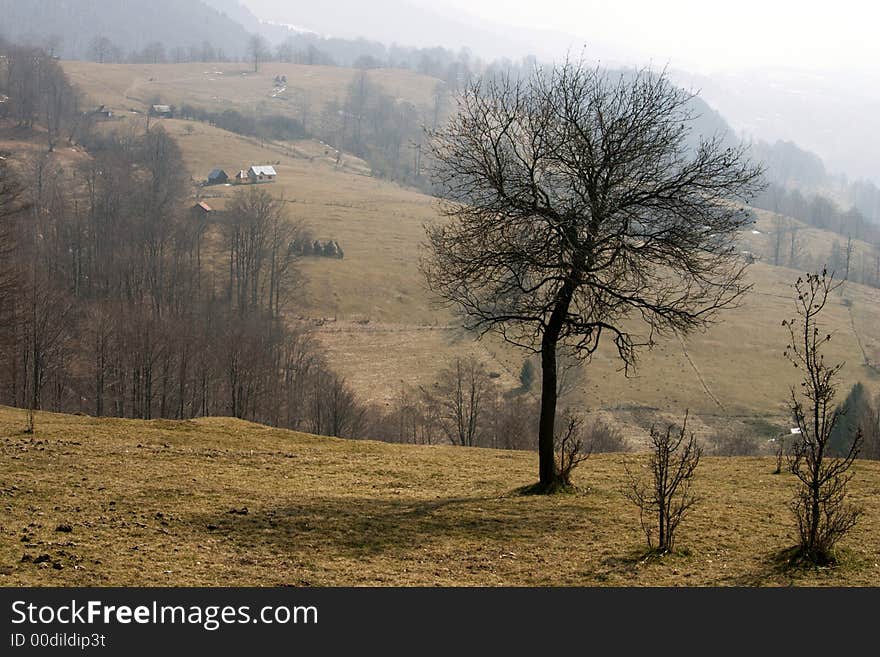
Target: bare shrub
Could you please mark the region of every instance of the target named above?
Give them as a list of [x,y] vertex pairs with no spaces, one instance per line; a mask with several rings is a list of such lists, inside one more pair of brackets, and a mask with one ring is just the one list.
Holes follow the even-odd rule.
[[762,450],[758,439],[753,435],[739,431],[729,430],[718,433],[714,438],[712,449],[712,453],[716,456],[736,457],[737,456],[755,456],[761,453]]
[[791,507],[797,523],[799,543],[792,556],[794,561],[821,564],[833,563],[835,545],[856,523],[861,511],[846,501],[848,483],[852,476],[849,471],[860,449],[863,437],[861,427],[856,428],[847,450],[840,458],[828,457],[829,444],[842,415],[841,408],[834,405],[838,376],[843,364],[826,364],[822,349],[832,338],[831,334],[820,332],[817,321],[832,292],[840,286],[825,270],[820,274],[810,273],[795,282],[797,318],[783,322],[791,336],[784,356],[803,372],[800,395],[792,387],[789,405],[800,432],[793,445],[789,465],[799,482]]
[[786,436],[783,435],[775,439],[775,449],[776,467],[773,474],[781,474],[783,466],[785,462],[786,454]]
[[628,451],[628,447],[624,437],[619,428],[606,422],[601,419],[596,419],[583,428],[584,439],[584,443],[589,446],[590,453],[600,453],[623,452]]
[[581,463],[588,459],[591,454],[590,446],[584,444],[583,433],[583,419],[575,414],[567,411],[564,417],[565,431],[556,437],[556,470],[557,480],[561,487],[571,487],[571,474]]
[[676,530],[690,508],[698,500],[691,488],[693,479],[702,454],[702,449],[697,443],[693,433],[687,434],[687,413],[681,427],[669,425],[664,432],[652,426],[650,433],[652,451],[649,464],[650,473],[647,480],[626,467],[630,483],[625,496],[640,509],[640,522],[648,543],[649,549],[661,554],[670,553],[674,548]]

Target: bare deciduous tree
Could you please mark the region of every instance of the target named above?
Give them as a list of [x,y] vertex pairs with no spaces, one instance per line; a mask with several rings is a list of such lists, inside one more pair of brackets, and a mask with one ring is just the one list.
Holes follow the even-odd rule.
[[702,454],[702,448],[698,446],[693,433],[687,434],[687,413],[681,427],[677,429],[672,424],[662,431],[652,426],[650,434],[652,452],[649,467],[650,472],[647,482],[627,467],[629,486],[626,492],[628,499],[639,507],[641,525],[646,536],[649,548],[662,554],[671,552],[674,548],[676,530],[689,509],[698,500],[690,488]]
[[820,332],[817,319],[827,304],[829,296],[841,284],[824,270],[821,274],[810,273],[795,282],[797,319],[783,321],[789,332],[791,340],[784,353],[785,357],[803,372],[800,395],[792,386],[789,405],[800,432],[792,448],[789,466],[800,482],[791,506],[797,522],[799,543],[793,556],[795,560],[817,564],[834,562],[834,545],[855,525],[861,511],[847,502],[847,487],[851,478],[850,469],[862,444],[862,429],[857,428],[845,454],[840,459],[828,456],[829,442],[835,427],[841,419],[841,411],[834,403],[837,387],[837,378],[844,363],[826,364],[822,348],[832,339],[831,334]]
[[295,265],[295,251],[291,246],[301,230],[301,225],[289,219],[285,210],[285,200],[275,198],[265,190],[252,186],[246,191],[239,192],[232,200],[228,209],[229,220],[225,232],[225,247],[228,253],[229,279],[227,298],[244,314],[263,310],[274,316],[280,315],[290,287],[298,275]]
[[88,50],[88,55],[91,60],[102,64],[106,62],[115,61],[119,55],[119,48],[106,37],[102,35],[98,35],[91,40]]
[[5,155],[0,152],[0,346],[2,346],[4,337],[8,336],[14,316],[13,307],[13,295],[19,279],[19,274],[14,257],[16,249],[16,228],[13,222],[25,208],[23,190],[10,169]]
[[712,449],[712,454],[716,456],[756,456],[760,451],[760,447],[756,436],[752,435],[741,430],[730,429],[718,433],[714,438],[714,443]]
[[781,262],[782,247],[784,242],[788,223],[785,217],[779,214],[775,214],[772,221],[773,227],[772,259],[774,266],[779,266]]
[[863,428],[864,436],[862,455],[865,459],[880,460],[880,393],[869,404],[865,415]]
[[476,446],[483,426],[484,417],[492,385],[484,365],[474,357],[456,359],[453,363],[442,371],[432,396],[439,411],[441,426],[449,441],[453,444],[469,447]]
[[[674,330],[685,332],[705,326],[717,310],[733,305],[747,287],[743,282],[744,267],[733,247],[736,233],[752,221],[748,212],[730,202],[750,195],[761,187],[761,169],[748,162],[742,149],[726,147],[720,137],[701,139],[696,149],[688,149],[691,94],[674,87],[667,77],[644,71],[614,75],[569,62],[548,72],[537,70],[524,81],[488,80],[472,84],[460,98],[457,115],[432,135],[435,183],[447,199],[441,206],[448,221],[427,228],[429,250],[421,265],[429,286],[439,298],[462,312],[466,326],[481,333],[496,332],[509,342],[541,354],[542,390],[538,437],[540,490],[551,493],[559,483],[554,461],[558,348],[564,344],[585,359],[597,350],[602,336],[609,334],[625,367],[634,366],[639,347],[651,345],[657,333]],[[642,320],[644,334],[635,333],[633,318]]]
[[249,37],[247,47],[248,53],[253,64],[253,69],[254,73],[258,73],[260,63],[269,57],[269,47],[264,37],[258,34],[254,34]]

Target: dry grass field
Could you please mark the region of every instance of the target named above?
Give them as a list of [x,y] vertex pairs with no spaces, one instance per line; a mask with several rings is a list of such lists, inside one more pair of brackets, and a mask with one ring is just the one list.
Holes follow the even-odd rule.
[[773,475],[771,458],[705,458],[695,484],[701,499],[678,531],[678,554],[646,561],[637,512],[623,496],[624,463],[644,463],[644,455],[595,455],[576,472],[580,493],[550,497],[518,496],[513,490],[535,480],[535,454],[446,447],[418,447],[322,438],[217,417],[185,422],[150,422],[38,414],[35,435],[20,434],[26,418],[23,411],[0,408],[0,585],[100,586],[117,585],[593,585],[642,586],[769,585],[880,586],[880,463],[857,462],[851,498],[866,509],[863,518],[841,547],[841,563],[834,569],[789,570],[779,565],[778,554],[793,543],[793,524],[787,505],[795,484],[792,475]]

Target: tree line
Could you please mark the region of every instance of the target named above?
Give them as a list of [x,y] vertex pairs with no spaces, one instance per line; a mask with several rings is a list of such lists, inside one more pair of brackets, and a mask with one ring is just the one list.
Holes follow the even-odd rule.
[[59,61],[49,55],[44,49],[0,43],[0,93],[7,97],[6,102],[0,104],[0,117],[12,120],[17,127],[30,129],[40,125],[48,150],[52,152],[61,140],[73,143],[88,130],[88,119],[81,111],[81,96],[69,81]]
[[[307,330],[286,324],[283,314],[302,286],[292,245],[301,227],[287,216],[284,203],[253,187],[233,199],[220,233],[209,239],[208,227],[189,212],[190,188],[183,160],[175,141],[158,127],[147,131],[139,126],[112,134],[93,132],[80,135],[78,145],[87,147],[90,156],[69,165],[49,152],[0,160],[0,249],[3,255],[0,271],[0,402],[27,408],[138,418],[187,418],[203,415],[227,415],[282,426],[338,435],[355,434],[356,402],[346,383],[330,370],[323,353]],[[20,101],[14,85],[9,98],[15,107]],[[32,129],[43,130],[34,116]]]
[[843,235],[850,235],[854,238],[874,243],[880,242],[880,227],[868,220],[862,212],[854,207],[843,209],[835,202],[820,194],[806,195],[797,189],[791,189],[770,183],[765,190],[752,199],[752,206],[796,218],[811,226]]
[[[874,287],[880,287],[880,227],[866,219],[857,208],[842,209],[834,202],[818,194],[806,198],[798,189],[789,190],[772,185],[751,202],[753,206],[773,211],[772,228],[769,236],[771,241],[767,258],[771,265],[805,269],[820,269],[825,266],[839,275],[841,279]],[[833,239],[825,252],[807,252],[804,243],[803,224],[835,233],[844,239]],[[855,240],[866,242],[872,246],[868,251],[856,248]]]

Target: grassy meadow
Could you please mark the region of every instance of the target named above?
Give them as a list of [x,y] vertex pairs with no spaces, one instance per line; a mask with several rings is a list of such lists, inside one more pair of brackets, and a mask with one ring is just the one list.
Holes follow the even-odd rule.
[[677,554],[647,560],[637,510],[624,498],[625,463],[636,469],[647,463],[643,454],[594,455],[575,473],[579,493],[549,497],[517,495],[513,490],[536,479],[536,454],[435,446],[420,447],[317,437],[218,417],[193,421],[132,421],[39,413],[34,435],[21,434],[25,412],[0,407],[0,586],[383,585],[506,585],[655,586],[754,585],[880,586],[880,462],[856,462],[851,498],[867,512],[840,548],[841,563],[834,569],[789,570],[780,566],[778,554],[794,543],[793,520],[787,506],[796,482],[791,475],[772,475],[772,458],[704,458],[694,483],[700,500],[678,530]]
[[[235,109],[243,113],[264,110],[268,113],[284,114],[300,119],[318,113],[330,100],[343,101],[347,87],[358,73],[355,69],[331,66],[314,66],[269,62],[261,64],[258,73],[249,64],[233,63],[130,64],[100,64],[82,61],[64,61],[64,68],[70,78],[90,100],[118,111],[145,111],[153,102],[180,106],[184,103],[216,111]],[[422,106],[430,106],[433,102],[434,89],[440,80],[403,69],[377,69],[370,71],[370,78],[388,94]],[[283,91],[274,86],[274,79],[280,75],[288,79]]]

